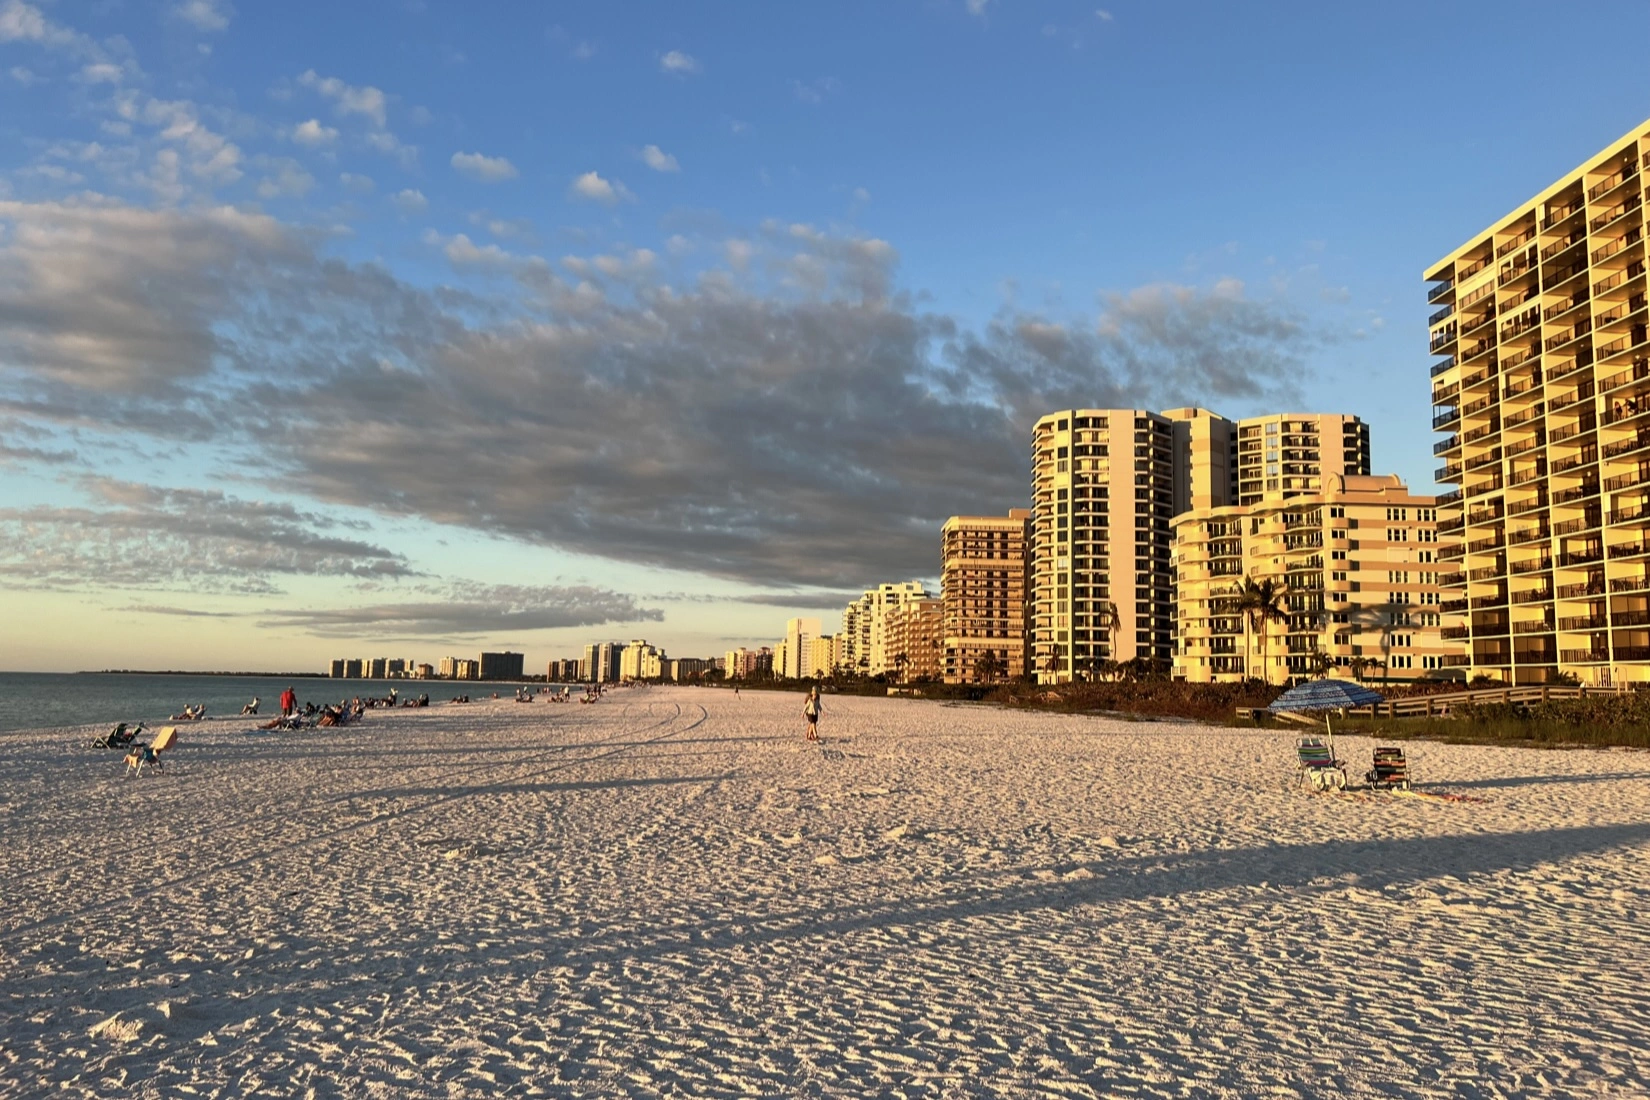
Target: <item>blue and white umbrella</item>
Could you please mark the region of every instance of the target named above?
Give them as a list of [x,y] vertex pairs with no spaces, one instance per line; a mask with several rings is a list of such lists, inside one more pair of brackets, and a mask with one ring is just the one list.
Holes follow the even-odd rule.
[[1272,712],[1306,712],[1322,710],[1340,710],[1377,704],[1384,701],[1383,696],[1372,690],[1345,680],[1331,679],[1309,680],[1289,689],[1265,708]]
[[1382,695],[1361,685],[1338,679],[1308,680],[1290,689],[1273,701],[1266,709],[1270,712],[1304,712],[1325,711],[1326,730],[1330,737],[1331,753],[1333,749],[1333,732],[1328,712],[1377,704],[1385,700]]

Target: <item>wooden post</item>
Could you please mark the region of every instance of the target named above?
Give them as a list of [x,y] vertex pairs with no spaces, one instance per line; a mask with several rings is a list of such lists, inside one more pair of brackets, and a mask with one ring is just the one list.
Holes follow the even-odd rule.
[[1504,689],[1502,692],[1502,704],[1510,704],[1511,700],[1511,693],[1510,689]]
[[1541,689],[1541,702],[1546,704],[1549,700],[1550,694],[1550,687],[1544,684]]
[[1426,715],[1429,719],[1433,716],[1434,708],[1432,699],[1429,697],[1426,701]]

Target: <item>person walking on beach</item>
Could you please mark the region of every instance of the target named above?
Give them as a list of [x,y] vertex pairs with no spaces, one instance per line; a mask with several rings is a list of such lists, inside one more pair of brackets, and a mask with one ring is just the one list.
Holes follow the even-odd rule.
[[290,686],[281,693],[280,702],[283,717],[292,715],[297,709],[297,703],[294,689]]
[[817,686],[810,691],[802,709],[807,722],[807,740],[811,742],[819,742],[818,722],[822,709],[822,704]]

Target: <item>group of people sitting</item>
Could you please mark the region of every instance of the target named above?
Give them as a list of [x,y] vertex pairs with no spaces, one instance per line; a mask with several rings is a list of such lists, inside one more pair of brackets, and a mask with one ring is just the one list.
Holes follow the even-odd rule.
[[185,707],[182,713],[171,715],[171,721],[196,721],[204,719],[206,715],[204,704],[196,703]]

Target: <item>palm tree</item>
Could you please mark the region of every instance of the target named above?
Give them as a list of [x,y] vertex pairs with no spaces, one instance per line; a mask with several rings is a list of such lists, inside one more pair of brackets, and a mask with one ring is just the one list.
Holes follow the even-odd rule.
[[896,671],[896,678],[902,682],[904,679],[905,671],[910,662],[909,656],[904,652],[900,652],[895,656],[893,661]]
[[1334,663],[1331,655],[1315,648],[1311,651],[1309,667],[1311,674],[1314,678],[1321,679],[1327,677]]
[[1057,677],[1061,667],[1064,653],[1063,646],[1056,642],[1052,647],[1044,662],[1044,671],[1049,674],[1051,682],[1058,682]]
[[995,652],[988,650],[976,660],[974,667],[975,676],[977,681],[990,682],[994,681],[1004,673],[1004,666],[1002,661]]
[[1246,679],[1249,673],[1247,662],[1252,649],[1251,637],[1255,631],[1260,632],[1262,649],[1262,679],[1269,681],[1267,670],[1268,649],[1266,627],[1272,622],[1287,621],[1287,587],[1272,578],[1266,578],[1257,583],[1252,577],[1246,576],[1241,587],[1236,590],[1238,610],[1244,614],[1246,623]]

